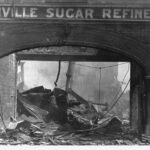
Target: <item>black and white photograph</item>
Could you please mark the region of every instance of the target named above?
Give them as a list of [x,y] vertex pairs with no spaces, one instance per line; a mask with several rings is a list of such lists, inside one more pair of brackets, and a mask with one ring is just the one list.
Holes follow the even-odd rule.
[[146,147],[150,145],[150,0],[0,0],[0,147],[5,148],[9,145],[9,148],[19,146],[28,146],[28,150],[34,146],[46,148],[61,146],[93,146],[97,148],[108,146],[139,146]]

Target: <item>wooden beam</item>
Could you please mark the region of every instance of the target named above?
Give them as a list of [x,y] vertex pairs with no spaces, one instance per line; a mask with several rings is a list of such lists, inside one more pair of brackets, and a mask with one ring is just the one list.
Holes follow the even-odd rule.
[[68,89],[71,88],[71,80],[73,75],[74,67],[74,62],[69,62],[68,67],[68,69],[66,75],[67,79],[66,80],[66,92],[68,92]]
[[116,54],[118,53],[113,53],[106,50],[104,50],[106,51],[98,50],[98,54],[96,55],[88,55],[85,53],[84,55],[79,53],[78,55],[74,55],[69,53],[64,55],[56,54],[58,55],[50,54],[23,54],[19,53],[15,54],[17,55],[17,60],[27,60],[44,61],[59,61],[57,60],[66,61],[101,61],[114,62],[119,61],[126,62],[124,61],[129,62],[130,60],[130,59],[122,55]]

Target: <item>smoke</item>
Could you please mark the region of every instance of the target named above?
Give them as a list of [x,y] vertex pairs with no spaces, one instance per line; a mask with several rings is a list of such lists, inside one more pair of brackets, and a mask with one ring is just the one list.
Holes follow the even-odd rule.
[[[54,82],[55,82],[58,70],[58,62],[42,61],[24,61],[24,79],[25,89],[29,89],[37,86],[41,86],[41,85],[45,87],[45,88],[52,89],[54,88]],[[61,68],[61,72],[60,77],[58,81],[58,86],[63,86],[63,80],[66,81],[66,77],[65,75],[67,68],[67,63],[63,63]]]
[[[112,63],[104,62],[106,63],[92,62],[78,62],[75,64],[81,64],[81,66],[79,65],[75,65],[75,67],[73,76],[74,82],[75,80],[73,87],[76,87],[78,91],[79,91],[84,88],[85,88],[88,92],[93,91],[89,89],[97,89],[99,88],[99,79],[101,75],[101,81],[102,88],[101,86],[102,89],[113,84],[114,80],[119,80],[117,81],[122,82],[125,75],[128,70],[128,73],[123,83],[122,84],[122,89],[124,88],[130,77],[130,64],[128,63],[124,63],[120,62],[118,67],[114,67],[102,70],[100,75],[100,70],[94,68],[84,67],[85,66],[100,67],[98,66],[105,67],[110,65],[114,65],[117,63]],[[24,82],[26,86],[26,87],[31,88],[37,86],[43,85],[46,88],[53,89],[54,87],[54,83],[56,79],[58,68],[58,62],[54,61],[24,61]],[[65,86],[67,68],[69,63],[63,62],[61,64],[61,70],[60,77],[58,81],[58,85],[61,86]],[[130,87],[128,87],[126,91],[130,89]]]

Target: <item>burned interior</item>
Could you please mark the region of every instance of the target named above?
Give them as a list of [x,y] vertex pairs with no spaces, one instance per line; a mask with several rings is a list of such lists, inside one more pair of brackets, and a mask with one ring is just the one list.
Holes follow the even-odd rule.
[[[11,55],[15,70],[14,73],[15,79],[16,104],[15,105],[16,112],[15,117],[11,116],[9,120],[8,127],[6,127],[7,134],[12,136],[14,140],[16,139],[18,143],[37,144],[71,145],[104,144],[134,144],[141,142],[137,139],[139,136],[139,128],[132,129],[130,124],[135,124],[131,117],[130,93],[131,69],[131,62],[128,61],[124,62],[103,62],[98,59],[99,51],[104,51],[93,48],[68,46],[61,46],[59,47],[47,47],[24,50]],[[72,57],[74,59],[67,59]],[[6,126],[4,120],[4,127]],[[122,140],[122,143],[118,140]]]

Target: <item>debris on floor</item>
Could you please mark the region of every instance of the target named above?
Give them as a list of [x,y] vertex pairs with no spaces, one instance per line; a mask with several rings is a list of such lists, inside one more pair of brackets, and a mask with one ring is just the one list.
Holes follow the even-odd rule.
[[[70,88],[68,92],[61,89],[56,88],[52,91],[48,89],[44,89],[44,87],[40,86],[21,93],[18,92],[17,99],[18,104],[17,106],[18,116],[17,120],[10,116],[10,122],[6,130],[0,130],[0,144],[9,144],[16,145],[20,144],[37,145],[133,145],[137,144],[138,145],[149,144],[149,140],[142,141],[138,134],[134,134],[136,133],[131,131],[128,121],[124,121],[120,120],[117,116],[109,115],[103,117],[99,114],[91,103],[87,101],[72,90]],[[68,93],[71,95],[69,98]]]

